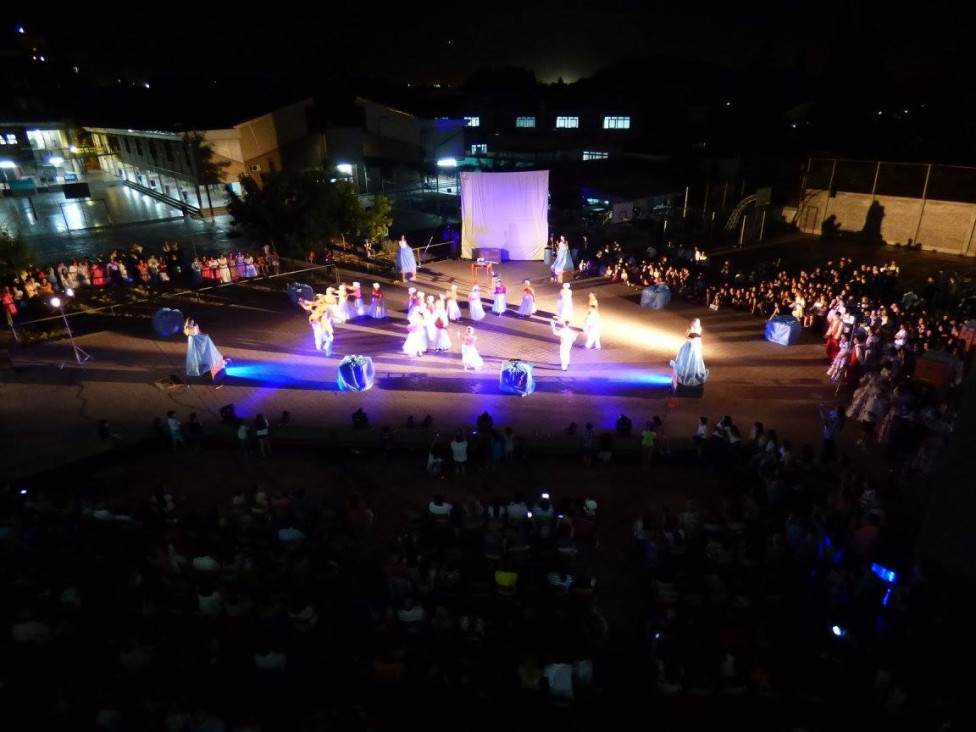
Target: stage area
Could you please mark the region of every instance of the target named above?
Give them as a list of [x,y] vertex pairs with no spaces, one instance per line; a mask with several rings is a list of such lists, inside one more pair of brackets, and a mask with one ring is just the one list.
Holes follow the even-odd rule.
[[[374,425],[400,425],[407,415],[432,415],[443,430],[470,424],[486,409],[498,424],[512,424],[525,434],[552,435],[574,422],[609,429],[623,412],[639,426],[656,414],[666,418],[668,433],[675,438],[691,437],[701,414],[715,422],[730,413],[745,434],[756,419],[797,443],[819,444],[818,405],[835,399],[821,340],[807,332],[787,350],[764,339],[764,320],[745,313],[715,311],[675,298],[665,310],[640,308],[640,290],[598,279],[572,281],[575,310],[573,325],[580,329],[590,291],[599,299],[603,323],[603,350],[586,350],[579,335],[568,372],[560,371],[557,341],[549,328],[558,290],[543,262],[505,262],[496,269],[508,289],[509,310],[500,317],[490,312],[490,294],[484,291],[485,321],[470,323],[466,304],[470,285],[470,261],[446,261],[423,268],[413,286],[435,296],[457,283],[464,321],[452,327],[453,350],[411,358],[399,351],[406,334],[405,305],[408,286],[382,281],[391,317],[384,322],[363,318],[337,326],[331,358],[315,350],[305,313],[288,299],[286,278],[248,287],[227,288],[220,303],[168,302],[196,319],[231,363],[218,390],[206,379],[187,379],[187,389],[160,390],[156,383],[174,374],[182,377],[187,343],[182,334],[164,339],[151,328],[151,313],[160,303],[118,318],[119,328],[77,337],[77,343],[94,357],[82,368],[69,359],[71,348],[67,341],[24,347],[11,354],[16,375],[4,383],[7,424],[19,427],[6,430],[5,469],[55,460],[58,452],[72,453],[95,440],[97,419],[105,418],[130,435],[146,431],[154,418],[174,409],[184,418],[194,410],[205,422],[219,423],[220,408],[233,403],[237,415],[250,420],[258,411],[273,416],[287,410],[303,429],[344,430],[356,408],[364,407]],[[702,318],[705,362],[712,374],[701,398],[671,398],[669,360],[675,357],[693,317]],[[336,385],[338,363],[349,354],[371,356],[376,368],[376,386],[364,392],[340,392]],[[533,363],[536,390],[523,398],[498,389],[500,365],[514,357]],[[484,368],[479,373],[461,370],[458,331],[469,323],[476,327]],[[526,278],[534,283],[539,311],[533,318],[519,319],[516,310]]]

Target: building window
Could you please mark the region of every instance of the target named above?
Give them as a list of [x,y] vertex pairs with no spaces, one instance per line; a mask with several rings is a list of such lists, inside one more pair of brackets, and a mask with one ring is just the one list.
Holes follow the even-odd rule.
[[467,116],[463,118],[466,127],[480,127],[480,116]]
[[603,160],[608,158],[608,152],[588,151],[584,151],[582,159],[585,161],[592,160]]
[[128,137],[124,137],[122,138],[126,153],[131,155],[131,150],[129,138]]
[[533,116],[518,116],[516,119],[516,128],[536,128],[536,118]]
[[481,143],[483,144],[472,144],[470,147],[470,151],[472,155],[486,155],[488,151],[487,150],[487,144]]
[[579,128],[579,116],[557,116],[556,121],[556,129],[565,128]]
[[136,150],[137,155],[142,156],[142,148],[141,141],[138,139],[134,139]]
[[166,156],[166,160],[171,163],[175,161],[175,157],[173,151],[173,145],[172,141],[164,141],[164,148]]
[[12,133],[7,133],[0,136],[0,144],[11,145],[16,145],[17,141],[16,139],[16,135]]
[[605,116],[603,122],[603,129],[630,129],[630,116]]

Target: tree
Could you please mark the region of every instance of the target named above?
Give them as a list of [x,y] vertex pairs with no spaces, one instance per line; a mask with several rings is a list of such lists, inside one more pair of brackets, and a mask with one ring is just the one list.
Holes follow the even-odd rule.
[[242,195],[230,194],[229,211],[237,225],[253,238],[273,242],[278,249],[295,254],[306,251],[332,239],[348,235],[377,237],[384,236],[392,223],[389,213],[391,206],[388,199],[381,197],[365,210],[352,184],[348,181],[332,179],[322,171],[269,171],[257,180],[248,175],[241,175]]
[[184,144],[188,146],[195,171],[195,178],[194,183],[197,188],[197,197],[199,201],[199,187],[202,183],[207,194],[208,204],[213,220],[214,211],[211,197],[210,186],[225,182],[226,169],[231,163],[227,160],[216,160],[213,148],[205,139],[204,135],[199,132],[190,132],[183,135]]
[[33,251],[24,238],[14,236],[4,229],[0,229],[0,279],[7,280],[20,277],[21,272],[28,268],[36,260]]

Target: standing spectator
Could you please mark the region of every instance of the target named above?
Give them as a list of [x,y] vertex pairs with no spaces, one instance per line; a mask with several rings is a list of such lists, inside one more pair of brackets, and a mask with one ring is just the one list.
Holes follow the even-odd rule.
[[652,421],[647,421],[645,428],[641,434],[641,462],[642,468],[646,469],[650,467],[653,460],[657,435]]
[[173,409],[167,412],[167,424],[169,431],[170,441],[172,449],[175,453],[177,447],[187,447],[187,445],[183,431],[181,422]]
[[258,413],[255,418],[254,423],[254,431],[260,456],[265,458],[270,457],[271,453],[270,432],[270,423],[263,413]]
[[467,459],[468,442],[462,430],[458,429],[451,443],[450,443],[455,471],[457,475],[465,475]]
[[250,455],[250,431],[246,422],[242,419],[238,418],[237,423],[237,437],[243,455]]
[[586,467],[590,467],[593,462],[593,458],[596,453],[597,443],[597,437],[592,423],[588,422],[580,436],[580,448],[583,462]]
[[705,452],[710,436],[710,431],[707,417],[701,415],[696,431],[693,436],[693,442],[697,457],[702,458],[705,456]]
[[514,433],[511,426],[506,426],[503,433],[504,445],[504,460],[506,463],[510,463],[514,461],[515,447]]
[[186,431],[188,438],[189,445],[193,451],[198,452],[202,449],[203,437],[203,429],[202,424],[199,420],[196,411],[189,415],[186,427]]

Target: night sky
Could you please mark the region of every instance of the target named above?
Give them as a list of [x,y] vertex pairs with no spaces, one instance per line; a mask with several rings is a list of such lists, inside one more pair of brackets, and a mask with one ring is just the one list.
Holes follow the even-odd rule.
[[814,77],[822,71],[833,48],[861,52],[893,78],[922,77],[963,57],[974,23],[961,2],[958,9],[911,6],[879,0],[826,0],[812,5],[787,1],[730,3],[713,10],[694,3],[672,3],[666,8],[654,8],[655,3],[590,2],[540,0],[520,3],[495,3],[490,6],[406,3],[388,9],[372,3],[320,4],[302,3],[303,8],[271,6],[252,16],[243,11],[203,10],[202,17],[162,6],[143,17],[129,4],[84,16],[58,17],[45,6],[18,8],[16,17],[7,14],[4,21],[44,36],[47,61],[107,73],[165,74],[178,69],[223,75],[344,73],[385,78],[396,82],[456,84],[479,68],[512,66],[531,69],[540,82],[577,81],[626,57],[665,56],[697,60],[728,71],[741,71],[760,50],[779,68],[801,68]]

